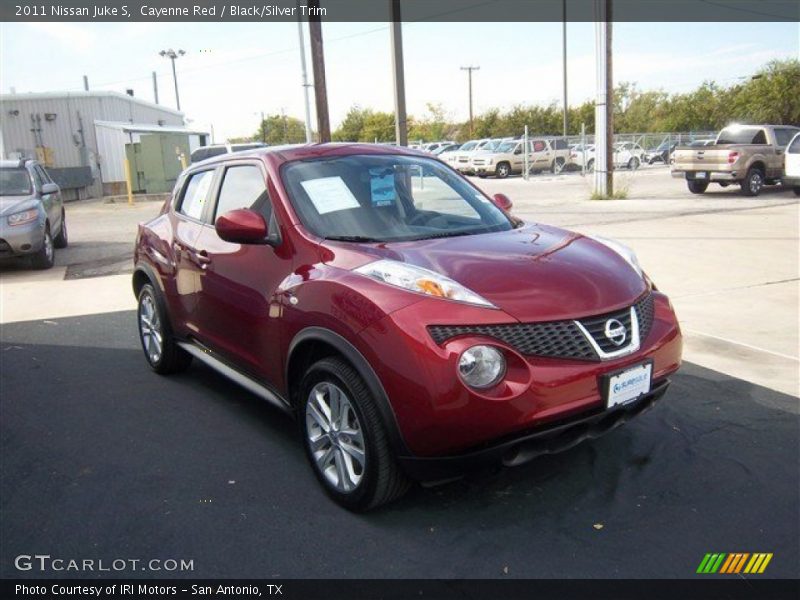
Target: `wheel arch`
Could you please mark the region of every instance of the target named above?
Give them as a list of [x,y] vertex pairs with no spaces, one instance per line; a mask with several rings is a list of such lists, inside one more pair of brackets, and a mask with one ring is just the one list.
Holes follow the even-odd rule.
[[320,327],[308,327],[296,334],[289,345],[285,370],[285,379],[288,399],[294,408],[298,404],[297,391],[302,375],[309,366],[325,357],[336,356],[346,361],[362,378],[374,399],[386,429],[391,446],[397,455],[411,455],[403,439],[393,410],[383,385],[372,367],[360,351],[346,339],[332,330]]
[[757,159],[750,164],[747,170],[755,168],[761,171],[762,175],[766,177],[766,167],[765,163],[761,160]]

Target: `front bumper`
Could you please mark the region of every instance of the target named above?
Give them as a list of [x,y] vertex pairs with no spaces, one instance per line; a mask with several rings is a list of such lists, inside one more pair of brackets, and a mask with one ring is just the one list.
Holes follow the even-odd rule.
[[[435,299],[426,299],[392,313],[361,332],[361,350],[378,375],[390,400],[397,424],[410,455],[429,458],[458,455],[480,446],[573,419],[579,419],[598,410],[605,410],[603,376],[652,360],[652,381],[654,386],[666,379],[680,367],[682,340],[676,317],[665,295],[653,291],[654,309],[650,332],[635,352],[611,360],[597,361],[524,355],[514,347],[488,334],[465,333],[437,345],[426,325],[505,324],[517,321],[506,313],[465,306],[453,306]],[[506,355],[507,367],[505,378],[496,386],[487,390],[475,390],[463,384],[457,374],[458,359],[465,349],[476,344],[490,344]]]
[[482,175],[492,175],[496,173],[496,164],[483,164],[481,165],[472,165],[471,169],[475,174]]
[[653,407],[665,393],[671,383],[667,378],[654,383],[650,392],[635,401],[609,411],[597,409],[579,417],[534,429],[473,450],[454,455],[431,457],[399,456],[398,461],[403,469],[410,477],[419,481],[432,482],[445,480],[460,476],[469,471],[501,465],[510,467],[522,465],[542,455],[563,452],[586,440],[598,438]]
[[6,222],[5,217],[0,217],[4,224],[0,225],[0,258],[8,258],[27,255],[37,252],[40,250],[44,241],[45,220],[42,214],[39,219],[22,225],[9,226]]

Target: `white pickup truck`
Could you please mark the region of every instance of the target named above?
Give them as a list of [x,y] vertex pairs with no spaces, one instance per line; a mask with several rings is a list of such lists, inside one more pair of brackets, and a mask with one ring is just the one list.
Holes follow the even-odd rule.
[[689,191],[695,194],[703,194],[710,183],[717,183],[724,187],[733,183],[740,184],[743,195],[754,196],[759,194],[764,185],[777,184],[783,178],[784,153],[789,142],[800,129],[796,127],[780,125],[731,125],[720,132],[714,144],[697,147],[679,147],[675,149],[671,176],[686,179]]

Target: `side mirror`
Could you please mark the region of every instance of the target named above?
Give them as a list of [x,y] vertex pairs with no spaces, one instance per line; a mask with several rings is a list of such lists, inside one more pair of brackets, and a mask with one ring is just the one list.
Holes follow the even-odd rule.
[[215,229],[219,237],[225,241],[241,244],[263,244],[276,245],[275,240],[268,238],[268,225],[262,215],[249,209],[237,209],[225,213],[217,218],[215,225]]
[[44,183],[41,189],[41,193],[44,195],[54,194],[59,193],[60,189],[58,185],[54,183]]
[[513,202],[511,201],[509,197],[502,193],[498,193],[493,196],[492,200],[495,205],[502,210],[506,212],[510,211],[513,206]]

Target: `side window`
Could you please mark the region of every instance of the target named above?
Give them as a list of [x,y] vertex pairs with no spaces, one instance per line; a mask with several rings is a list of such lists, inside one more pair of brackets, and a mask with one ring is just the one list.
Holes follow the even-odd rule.
[[787,152],[793,154],[800,154],[800,135],[797,135],[794,139],[790,146],[788,147]]
[[215,218],[220,215],[232,210],[242,208],[248,208],[260,213],[268,224],[271,216],[271,206],[263,174],[259,167],[252,165],[228,167],[225,172],[215,212]]
[[182,200],[180,205],[179,212],[189,217],[200,220],[202,217],[204,207],[206,203],[213,178],[213,170],[199,172],[191,175],[185,187]]
[[764,130],[759,130],[754,136],[751,142],[753,144],[767,144],[766,136]]
[[533,151],[536,152],[541,152],[545,150],[545,143],[542,141],[537,141],[533,143]]

